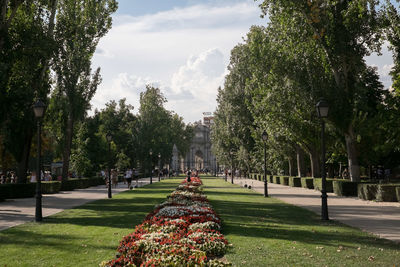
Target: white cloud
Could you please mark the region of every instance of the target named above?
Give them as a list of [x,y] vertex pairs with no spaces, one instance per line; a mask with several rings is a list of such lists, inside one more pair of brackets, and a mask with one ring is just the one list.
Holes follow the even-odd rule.
[[136,112],[138,110],[140,97],[140,92],[144,91],[147,84],[153,85],[157,87],[161,85],[150,80],[149,78],[145,78],[139,77],[125,73],[119,73],[111,82],[110,87],[100,86],[97,92],[92,101],[93,106],[99,108],[104,108],[104,104],[112,100],[118,101],[119,99],[126,98],[128,103],[132,104]]
[[[223,74],[228,63],[231,49],[243,39],[251,25],[265,23],[259,16],[260,12],[257,4],[250,0],[245,0],[241,3],[227,4],[223,6],[197,5],[184,8],[178,8],[153,14],[138,17],[126,16],[114,16],[114,26],[107,35],[101,40],[93,62],[93,67],[100,66],[103,80],[92,103],[94,107],[103,108],[107,100],[127,97],[128,102],[138,108],[138,93],[131,93],[145,90],[145,84],[157,81],[168,100],[167,108],[175,111],[188,122],[192,122],[201,118],[203,111],[214,111],[216,104],[217,87],[223,84]],[[189,102],[191,107],[186,107]]]

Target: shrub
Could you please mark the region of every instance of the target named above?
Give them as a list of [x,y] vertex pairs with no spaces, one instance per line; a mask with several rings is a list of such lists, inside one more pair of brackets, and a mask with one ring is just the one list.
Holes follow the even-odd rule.
[[274,182],[273,179],[273,175],[270,175],[268,181],[269,183],[273,183]]
[[333,183],[333,189],[334,193],[338,196],[357,196],[357,186],[358,184],[359,183],[346,180],[334,180]]
[[59,192],[61,187],[61,182],[59,181],[43,181],[45,182],[41,182],[41,188],[42,194],[54,194]]
[[26,184],[0,184],[0,199],[4,199],[23,198],[29,198],[34,196],[35,195],[36,183],[28,183]]
[[282,185],[284,185],[288,186],[289,184],[289,177],[281,177],[281,180],[280,181]]
[[309,189],[314,189],[314,182],[312,177],[302,177],[301,180],[301,187]]
[[273,179],[273,183],[278,184],[280,184],[280,177],[278,176],[274,176]]
[[[322,178],[314,178],[313,181],[314,189],[320,191],[322,190]],[[333,180],[331,179],[326,179],[326,192],[333,192]]]
[[377,187],[378,186],[377,184],[367,183],[359,183],[357,187],[357,191],[358,195],[359,198],[365,200],[374,200],[376,199]]
[[397,199],[400,203],[400,186],[396,187],[396,193]]
[[104,181],[103,177],[93,177],[89,178],[89,186],[92,186],[105,185],[105,179]]
[[301,178],[299,177],[289,177],[289,186],[294,187],[301,187]]
[[376,200],[379,201],[391,202],[395,202],[399,200],[398,199],[396,195],[396,187],[400,186],[400,184],[379,184],[377,188]]

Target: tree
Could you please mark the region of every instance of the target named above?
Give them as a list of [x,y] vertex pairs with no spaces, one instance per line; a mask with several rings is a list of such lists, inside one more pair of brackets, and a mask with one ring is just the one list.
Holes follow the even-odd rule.
[[354,126],[357,119],[357,111],[358,97],[365,84],[360,76],[367,68],[363,57],[374,51],[378,51],[380,47],[381,25],[377,11],[378,3],[374,0],[321,1],[288,1],[266,0],[260,5],[264,14],[268,14],[271,21],[287,20],[291,19],[302,22],[297,32],[297,36],[304,36],[303,40],[308,40],[308,43],[315,42],[315,51],[320,54],[324,67],[333,75],[336,95],[341,97],[336,99],[333,112],[336,116],[330,118],[334,125],[344,134],[347,151],[351,180],[356,181],[360,180],[360,172],[357,148],[357,137]]
[[48,69],[50,60],[54,51],[53,32],[56,0],[50,1],[32,1],[28,3],[24,1],[2,1],[0,29],[2,33],[0,40],[0,87],[5,89],[0,91],[0,104],[2,111],[0,117],[1,132],[4,149],[12,155],[17,162],[17,174],[19,183],[25,183],[29,156],[35,127],[32,106],[36,98],[40,98],[45,101],[50,88],[50,83]]
[[101,0],[97,1],[83,0],[60,0],[57,17],[56,34],[56,39],[60,48],[55,59],[55,63],[54,68],[56,75],[57,84],[54,96],[58,98],[65,98],[66,108],[59,112],[65,112],[66,121],[64,121],[66,130],[64,138],[63,165],[62,178],[64,182],[68,177],[69,164],[72,141],[74,134],[74,124],[78,121],[82,120],[86,111],[90,106],[89,102],[95,93],[98,85],[101,81],[99,67],[92,75],[91,66],[91,59],[94,53],[100,38],[104,36],[111,27],[112,22],[111,18],[111,14],[115,12],[117,8],[117,2],[114,0]]

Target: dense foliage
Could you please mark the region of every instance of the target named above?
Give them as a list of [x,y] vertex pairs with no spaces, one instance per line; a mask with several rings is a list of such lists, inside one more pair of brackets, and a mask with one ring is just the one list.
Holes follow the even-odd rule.
[[[399,162],[400,143],[398,121],[400,99],[396,85],[398,77],[399,28],[400,24],[398,9],[389,1],[362,0],[344,1],[283,1],[265,0],[260,5],[262,12],[269,20],[266,27],[252,27],[243,43],[238,45],[231,51],[230,72],[226,77],[224,87],[219,91],[213,138],[214,150],[220,160],[228,163],[230,154],[237,166],[262,170],[263,143],[260,135],[264,130],[268,132],[267,151],[269,172],[287,172],[294,175],[304,176],[308,173],[315,177],[320,177],[321,127],[315,108],[316,103],[323,97],[330,105],[329,116],[326,121],[327,157],[330,175],[338,175],[339,165],[347,165],[351,180],[358,181],[361,174],[367,174],[371,166],[384,165],[388,168],[396,167]],[[364,58],[374,52],[379,53],[383,42],[388,43],[394,57],[393,78],[393,90],[384,89],[376,68],[367,64]],[[246,167],[249,157],[252,164]]]

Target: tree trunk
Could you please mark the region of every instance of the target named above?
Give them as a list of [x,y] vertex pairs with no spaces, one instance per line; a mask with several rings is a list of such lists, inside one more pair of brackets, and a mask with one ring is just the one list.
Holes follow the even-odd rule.
[[330,178],[334,178],[334,168],[333,164],[329,164],[325,165],[327,166],[328,173],[327,177]]
[[62,177],[62,181],[64,181],[68,180],[69,165],[70,159],[71,149],[72,143],[73,131],[74,121],[72,117],[72,111],[70,111],[68,117],[67,124],[65,141],[64,145],[63,160]]
[[355,139],[354,136],[354,130],[352,125],[350,125],[348,129],[348,133],[345,133],[346,148],[347,150],[348,160],[349,172],[350,178],[352,182],[359,182],[360,180],[360,167],[359,165],[357,152]]
[[304,158],[304,153],[303,149],[301,149],[298,145],[296,149],[297,159],[297,165],[298,177],[305,177],[306,175],[306,168]]
[[293,157],[289,157],[288,159],[289,169],[289,176],[295,176],[295,162]]
[[320,166],[320,156],[317,150],[315,149],[314,149],[309,153],[311,165],[312,176],[313,178],[317,178],[321,177]]
[[27,183],[27,172],[28,166],[31,147],[32,139],[33,137],[32,128],[28,127],[25,136],[23,150],[21,153],[21,156],[19,160],[18,158],[17,165],[17,183],[23,184],[22,183]]

